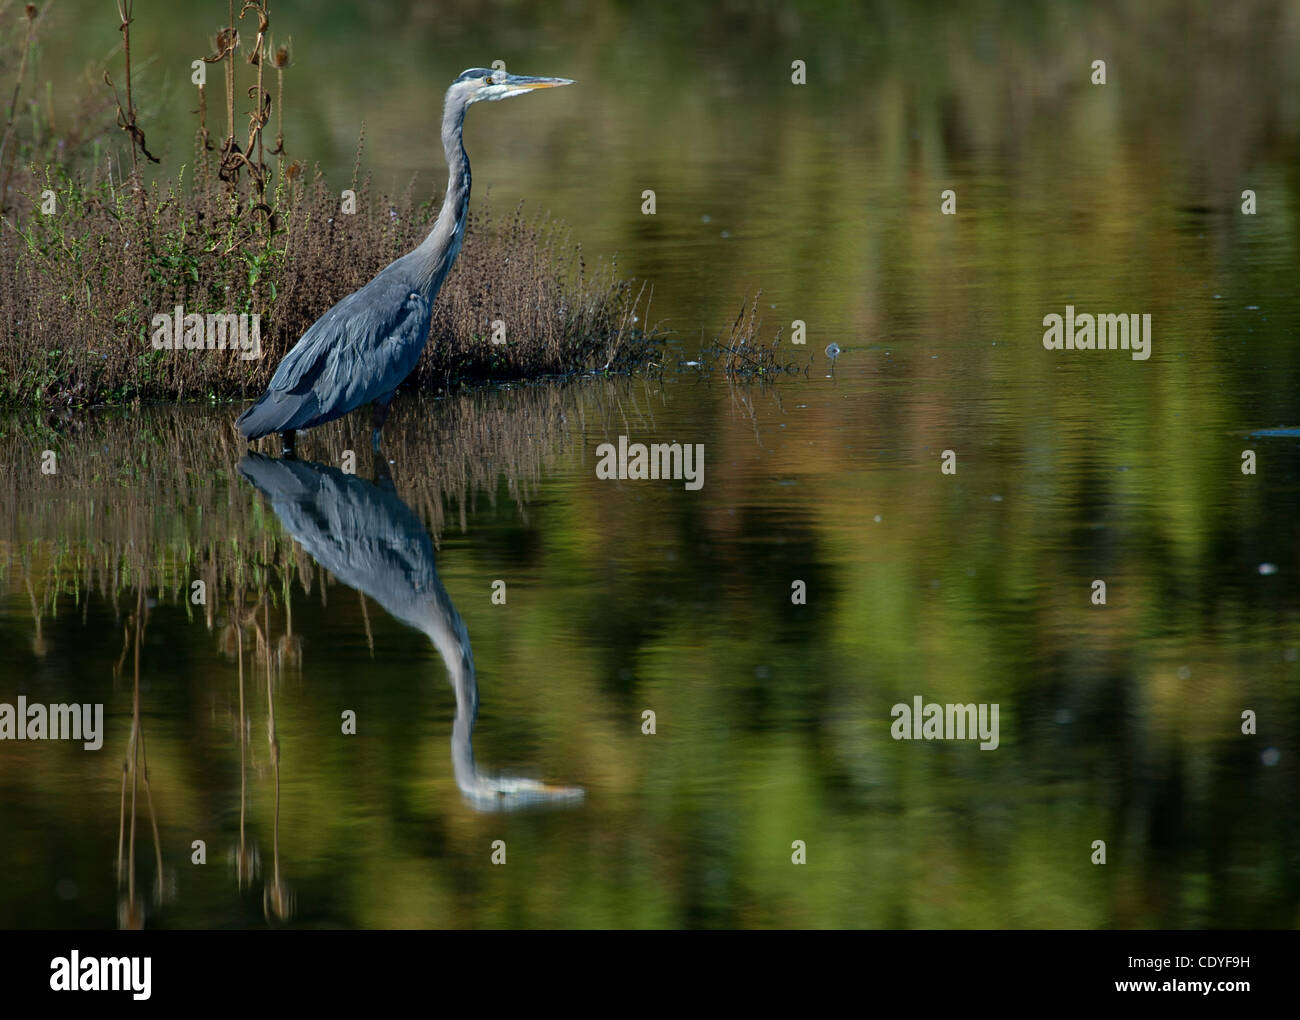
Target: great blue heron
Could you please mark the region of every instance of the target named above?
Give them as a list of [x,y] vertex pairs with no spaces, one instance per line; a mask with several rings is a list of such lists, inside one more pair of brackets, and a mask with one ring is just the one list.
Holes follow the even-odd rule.
[[293,452],[294,432],[334,420],[369,402],[374,406],[372,447],[378,453],[381,429],[398,385],[412,372],[428,339],[433,302],[462,244],[471,185],[470,165],[461,138],[466,109],[475,102],[505,99],[539,89],[571,84],[572,80],[550,77],[527,77],[481,68],[465,70],[450,86],[445,97],[441,136],[450,173],[443,205],[429,235],[417,248],[393,262],[362,288],[344,298],[318,319],[281,361],[266,392],[237,418],[237,425],[249,441],[277,432],[283,434],[285,453]]
[[315,560],[339,580],[371,597],[396,619],[427,634],[443,660],[457,701],[451,739],[451,752],[455,781],[471,807],[481,811],[505,811],[540,805],[576,805],[585,799],[582,788],[549,785],[524,777],[496,775],[481,771],[476,763],[471,740],[478,708],[478,690],[474,660],[467,629],[438,576],[432,542],[418,516],[395,493],[382,461],[376,466],[381,474],[377,485],[334,468],[293,459],[275,459],[253,454],[240,459],[239,472],[271,501],[272,508],[287,531]]

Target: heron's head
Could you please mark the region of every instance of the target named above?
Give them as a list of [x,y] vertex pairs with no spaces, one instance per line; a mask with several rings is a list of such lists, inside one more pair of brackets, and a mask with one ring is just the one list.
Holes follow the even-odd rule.
[[573,84],[572,80],[554,77],[535,77],[510,74],[504,71],[484,68],[472,68],[466,70],[456,79],[451,88],[454,93],[461,93],[466,104],[485,100],[494,101],[525,94],[537,90]]

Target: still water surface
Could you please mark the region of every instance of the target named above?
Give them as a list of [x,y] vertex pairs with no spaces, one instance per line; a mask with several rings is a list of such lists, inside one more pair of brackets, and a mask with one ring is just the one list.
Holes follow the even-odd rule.
[[[1300,425],[1296,306],[1299,19],[1294,4],[1244,3],[1220,19],[1193,4],[1177,25],[1149,4],[1095,11],[1011,5],[1000,22],[958,12],[939,25],[897,4],[869,13],[771,8],[747,17],[653,5],[575,7],[478,40],[469,6],[421,36],[413,7],[373,4],[360,24],[276,4],[296,43],[298,145],[346,182],[363,107],[375,178],[442,177],[408,125],[431,119],[447,80],[502,51],[514,70],[579,78],[582,89],[473,111],[467,136],[478,199],[542,204],[567,220],[587,250],[655,283],[655,317],[678,331],[663,379],[575,380],[397,401],[378,471],[360,418],[304,435],[298,465],[254,458],[232,435],[227,405],[3,420],[0,456],[13,483],[0,493],[0,701],[103,702],[107,728],[100,752],[52,742],[0,742],[0,927],[460,926],[1293,927],[1300,921],[1300,581],[1300,438],[1252,433]],[[672,370],[759,290],[765,337],[803,319],[810,343],[785,349],[800,371],[767,387]],[[999,746],[891,739],[891,707],[914,699],[1000,705]],[[596,479],[596,446],[619,439],[704,444],[706,484]],[[1152,315],[1152,354],[1044,350],[1042,319],[1077,310]],[[140,26],[160,52],[210,29],[177,10]],[[1085,69],[1098,51],[1110,55],[1111,84],[1090,88]],[[817,71],[802,90],[787,84],[795,56]],[[641,189],[656,188],[660,213],[640,216]],[[1259,215],[1240,215],[1242,189],[1259,192]],[[943,189],[956,189],[958,216],[939,215]],[[356,477],[339,472],[345,450],[358,450]]]

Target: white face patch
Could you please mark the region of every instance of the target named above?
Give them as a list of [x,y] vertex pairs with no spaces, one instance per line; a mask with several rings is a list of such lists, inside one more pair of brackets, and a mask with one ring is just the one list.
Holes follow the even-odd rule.
[[475,96],[475,100],[495,101],[523,94],[532,90],[525,88],[512,88],[503,82],[497,83],[489,78]]

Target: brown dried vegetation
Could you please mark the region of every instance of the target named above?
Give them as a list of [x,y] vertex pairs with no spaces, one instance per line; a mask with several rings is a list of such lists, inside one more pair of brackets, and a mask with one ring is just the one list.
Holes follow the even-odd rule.
[[[124,69],[111,95],[130,156],[128,165],[88,154],[74,131],[62,149],[21,129],[14,116],[39,15],[28,8],[25,31],[14,39],[18,58],[0,157],[0,314],[9,334],[0,349],[0,404],[83,405],[127,400],[237,397],[261,392],[281,357],[317,317],[423,238],[438,210],[437,196],[373,194],[367,177],[354,174],[355,212],[342,212],[339,190],[285,154],[284,124],[276,117],[274,140],[262,138],[274,112],[264,72],[274,68],[277,107],[282,99],[290,49],[270,43],[268,0],[229,4],[229,25],[218,33],[206,62],[223,66],[226,115],[225,138],[216,146],[208,124],[208,85],[199,90],[194,164],[175,181],[144,180],[148,153],[132,90],[129,0],[119,0]],[[646,290],[618,277],[613,263],[591,270],[563,227],[545,218],[528,219],[520,210],[500,221],[476,201],[460,258],[439,297],[425,354],[407,385],[438,389],[466,380],[513,379],[588,371],[620,371],[657,362],[661,338],[640,328],[649,305]],[[187,313],[260,315],[261,358],[245,361],[236,350],[154,350],[152,317],[170,315],[177,304]],[[245,89],[238,80],[239,25],[245,18],[254,82]],[[247,136],[237,137],[236,96],[252,99]],[[499,319],[508,324],[506,344],[493,344],[491,323]],[[0,20],[13,16],[0,0]]]

